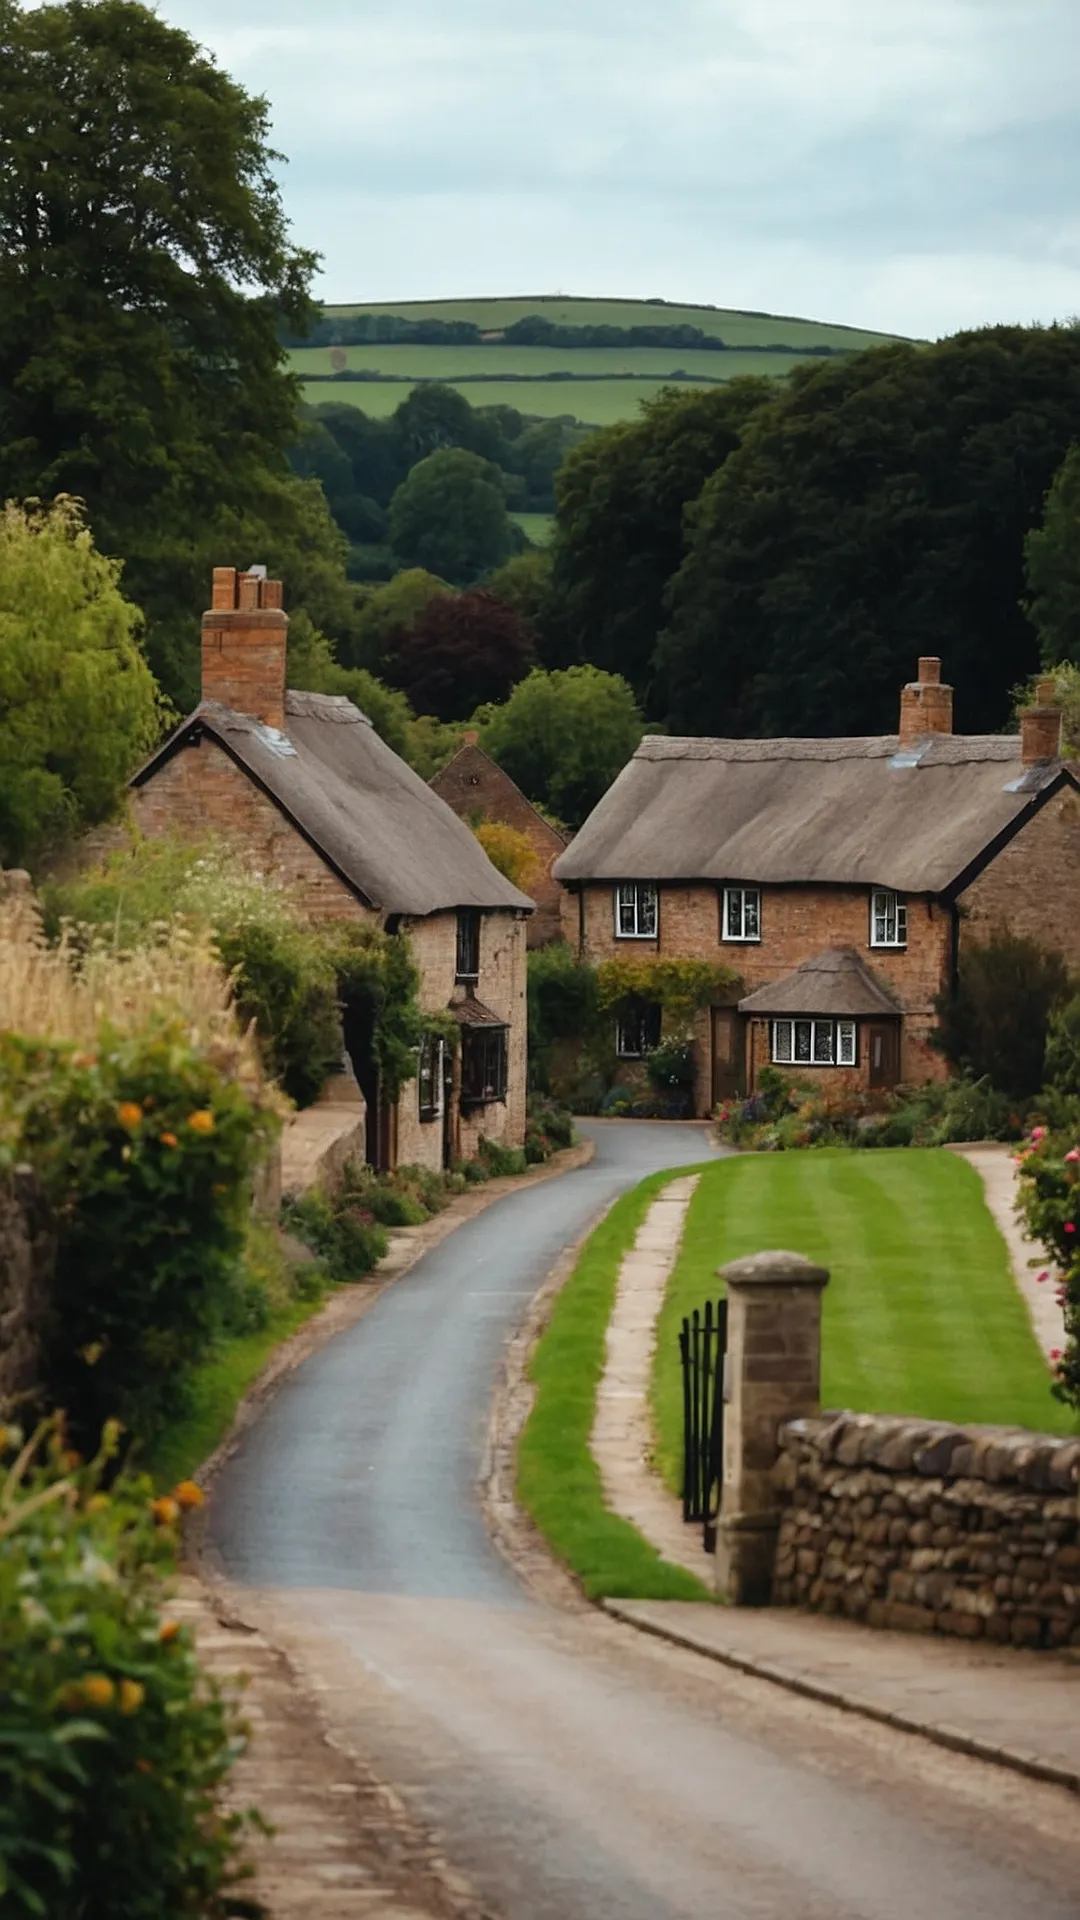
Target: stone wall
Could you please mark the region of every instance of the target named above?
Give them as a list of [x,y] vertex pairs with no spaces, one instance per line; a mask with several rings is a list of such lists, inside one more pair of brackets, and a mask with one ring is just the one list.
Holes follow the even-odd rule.
[[774,1604],[799,1606],[866,1621],[869,1625],[939,1633],[1033,1648],[1080,1645],[1080,1531],[1077,1493],[1080,1439],[1063,1440],[1014,1428],[961,1427],[902,1418],[842,1413],[792,1421],[782,1427],[775,1479],[783,1507],[772,1583]]

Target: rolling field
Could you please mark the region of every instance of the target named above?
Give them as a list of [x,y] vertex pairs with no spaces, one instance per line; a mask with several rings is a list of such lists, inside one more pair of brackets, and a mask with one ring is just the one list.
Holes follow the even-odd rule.
[[[351,404],[375,418],[391,414],[419,380],[439,380],[456,387],[476,406],[502,404],[544,418],[567,414],[589,424],[603,425],[633,417],[642,401],[652,397],[677,374],[689,376],[687,384],[720,385],[742,374],[783,377],[816,347],[847,354],[885,343],[896,337],[798,318],[641,301],[574,300],[562,296],[504,299],[340,305],[324,308],[325,321],[346,320],[363,314],[396,316],[408,320],[465,321],[493,334],[531,315],[564,326],[692,326],[727,343],[725,352],[692,346],[636,347],[501,344],[498,340],[476,344],[347,343],[293,349],[290,358],[310,405],[331,399]],[[375,372],[392,377],[380,383],[311,378],[343,370]]]

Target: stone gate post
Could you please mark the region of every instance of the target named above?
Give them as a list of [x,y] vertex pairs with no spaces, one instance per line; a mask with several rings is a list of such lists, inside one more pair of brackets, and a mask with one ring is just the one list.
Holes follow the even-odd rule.
[[774,1484],[778,1429],[786,1421],[820,1412],[821,1303],[829,1272],[796,1253],[770,1250],[740,1259],[719,1269],[728,1297],[728,1329],[724,1379],[725,1411],[721,1510],[717,1530],[716,1581],[718,1591],[733,1605],[767,1605],[771,1599],[773,1568],[780,1515]]

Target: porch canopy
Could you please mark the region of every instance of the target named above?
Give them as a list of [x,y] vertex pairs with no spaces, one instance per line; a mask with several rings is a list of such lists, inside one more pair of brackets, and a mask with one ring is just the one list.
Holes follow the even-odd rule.
[[838,948],[821,951],[775,982],[756,990],[738,1002],[739,1012],[753,1016],[780,1017],[805,1015],[850,1018],[900,1019],[901,1009],[886,986],[853,948]]

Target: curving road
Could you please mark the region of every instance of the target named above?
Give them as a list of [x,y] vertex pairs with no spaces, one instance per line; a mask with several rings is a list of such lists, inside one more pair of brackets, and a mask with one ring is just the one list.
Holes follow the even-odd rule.
[[527,1596],[487,1538],[475,1492],[499,1357],[528,1300],[563,1250],[611,1198],[650,1171],[709,1156],[701,1128],[597,1125],[597,1156],[587,1169],[502,1199],[434,1249],[356,1325],[290,1377],[218,1481],[211,1513],[212,1542],[228,1576],[248,1589],[252,1610],[320,1687],[332,1726],[443,1835],[446,1852],[503,1920],[957,1920],[1071,1920],[1080,1914],[1080,1842],[1072,1799],[828,1711],[638,1636],[595,1613],[541,1607]]

